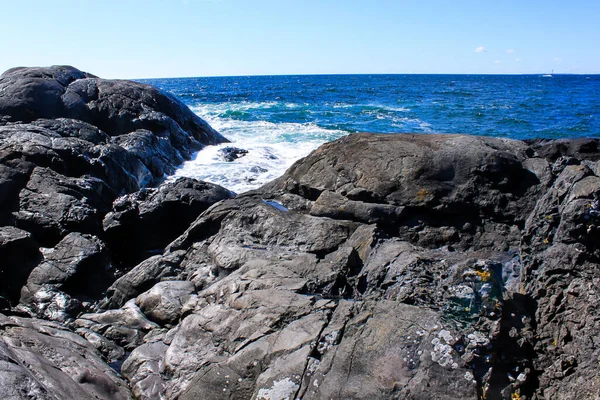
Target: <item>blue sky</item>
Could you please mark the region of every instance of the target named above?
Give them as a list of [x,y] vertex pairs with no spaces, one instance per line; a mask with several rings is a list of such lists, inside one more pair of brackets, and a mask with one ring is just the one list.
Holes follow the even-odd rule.
[[557,73],[600,73],[600,1],[512,0],[493,1],[389,0],[98,0],[0,0],[0,71],[19,65],[27,66],[69,64],[106,78],[132,78],[278,74],[413,73],[540,73],[553,70]]

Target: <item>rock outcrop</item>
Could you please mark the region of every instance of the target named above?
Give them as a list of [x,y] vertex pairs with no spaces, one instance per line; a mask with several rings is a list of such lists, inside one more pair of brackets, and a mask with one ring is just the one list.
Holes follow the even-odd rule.
[[[461,135],[354,134],[325,145],[291,167],[283,176],[255,191],[236,196],[221,187],[185,179],[149,188],[168,169],[172,148],[183,155],[172,122],[198,141],[192,115],[184,118],[162,103],[167,96],[106,82],[69,68],[9,71],[0,82],[0,112],[5,113],[0,131],[0,201],[2,208],[0,234],[0,307],[0,392],[12,398],[66,396],[81,398],[280,399],[577,399],[600,397],[598,353],[600,262],[600,140],[522,141]],[[152,155],[165,138],[171,145]],[[128,95],[106,95],[111,89]]]
[[[46,68],[19,68],[7,71],[0,78],[0,311],[0,392],[9,398],[131,398],[127,383],[106,362],[120,360],[131,347],[114,344],[118,337],[132,343],[132,328],[95,333],[92,325],[78,326],[72,322],[86,311],[94,311],[107,290],[122,273],[144,259],[147,247],[137,248],[132,262],[114,242],[115,234],[103,225],[108,213],[114,218],[114,210],[129,196],[136,199],[134,209],[145,210],[132,219],[152,219],[153,228],[165,225],[150,246],[159,252],[173,239],[185,231],[191,221],[212,204],[233,195],[225,189],[190,179],[162,185],[164,178],[193,153],[205,146],[228,141],[175,98],[150,86],[133,82],[104,80],[70,67],[59,66]],[[149,328],[159,327],[139,313]],[[120,220],[123,230],[132,229],[126,221]],[[180,202],[173,206],[173,197],[181,197]],[[125,324],[135,320],[122,318]]]

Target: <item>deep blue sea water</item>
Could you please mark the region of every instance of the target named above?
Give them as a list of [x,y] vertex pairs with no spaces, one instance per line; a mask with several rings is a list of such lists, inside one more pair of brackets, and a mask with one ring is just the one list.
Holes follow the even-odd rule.
[[219,159],[216,148],[207,148],[176,173],[214,182],[238,192],[254,188],[278,176],[297,159],[307,154],[321,144],[352,132],[378,132],[461,133],[522,139],[533,138],[600,137],[600,75],[556,75],[550,78],[537,75],[314,75],[310,76],[264,76],[161,79],[142,80],[172,93],[239,147],[249,150],[248,155],[228,164]]

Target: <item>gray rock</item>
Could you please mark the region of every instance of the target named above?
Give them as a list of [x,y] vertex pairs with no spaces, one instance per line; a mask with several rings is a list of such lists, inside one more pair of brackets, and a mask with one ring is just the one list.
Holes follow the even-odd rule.
[[146,334],[151,331],[160,327],[158,325],[148,320],[135,303],[135,300],[131,300],[121,308],[116,310],[109,310],[105,312],[81,314],[74,322],[76,327],[89,330],[103,336],[104,338],[129,351],[141,345]]
[[144,314],[151,320],[161,325],[174,324],[180,319],[183,307],[190,298],[195,290],[193,283],[186,281],[167,281],[160,282],[153,286],[149,291],[145,292],[138,296],[136,302]]
[[168,346],[161,342],[154,342],[141,345],[135,349],[123,364],[122,369],[123,375],[131,382],[132,392],[136,398],[143,399],[155,399],[160,397],[166,389],[164,380],[161,375],[163,367],[162,363]]
[[524,230],[521,252],[524,262],[521,278],[524,292],[530,294],[535,318],[530,324],[535,333],[533,366],[539,373],[539,382],[535,394],[541,398],[575,399],[598,396],[600,392],[599,369],[596,359],[596,332],[600,327],[599,300],[595,289],[600,282],[598,263],[600,252],[597,245],[600,236],[600,179],[586,165],[567,165],[560,173],[553,185],[539,201]]
[[92,345],[82,338],[60,325],[40,320],[5,316],[0,313],[0,394],[9,399],[23,399],[27,398],[46,399],[64,398],[81,399],[126,399],[131,398],[127,384],[105,363]]
[[185,255],[185,251],[177,251],[169,254],[153,256],[142,262],[114,282],[107,290],[107,300],[100,305],[105,308],[118,308],[122,306],[131,299],[148,290],[161,280],[177,280],[181,270],[180,265]]

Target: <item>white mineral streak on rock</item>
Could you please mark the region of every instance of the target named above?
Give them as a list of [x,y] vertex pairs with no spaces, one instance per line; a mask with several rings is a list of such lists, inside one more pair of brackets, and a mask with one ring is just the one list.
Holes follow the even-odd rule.
[[295,384],[290,378],[286,378],[281,380],[273,382],[273,386],[269,389],[261,388],[258,393],[257,400],[291,400],[294,393],[299,389],[299,385]]

